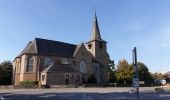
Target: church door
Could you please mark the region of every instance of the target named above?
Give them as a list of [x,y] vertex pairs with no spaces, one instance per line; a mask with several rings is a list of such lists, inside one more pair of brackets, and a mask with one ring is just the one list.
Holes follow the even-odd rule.
[[65,84],[69,84],[69,80],[70,82],[69,77],[70,79],[69,75],[66,75],[65,78]]

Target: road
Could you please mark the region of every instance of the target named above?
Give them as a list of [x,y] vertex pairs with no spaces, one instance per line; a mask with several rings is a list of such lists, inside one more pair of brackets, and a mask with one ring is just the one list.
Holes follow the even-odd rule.
[[[5,99],[6,100],[137,100],[136,97],[136,93],[129,93],[130,88],[59,88],[55,89],[1,89],[0,92],[0,96],[4,97]],[[159,92],[155,92],[153,87],[143,87],[145,88],[140,88],[140,100],[170,100],[170,89],[168,88],[164,88],[164,91]]]

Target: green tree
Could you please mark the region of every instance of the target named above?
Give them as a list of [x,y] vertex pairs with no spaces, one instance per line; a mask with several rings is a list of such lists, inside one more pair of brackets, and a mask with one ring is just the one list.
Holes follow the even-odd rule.
[[117,81],[116,76],[116,72],[111,70],[109,73],[109,83],[116,83]]
[[115,67],[114,60],[109,60],[108,64],[109,68],[109,70],[110,70],[114,71],[115,69]]
[[147,66],[143,63],[142,62],[138,62],[138,66],[139,78],[140,81],[144,81],[146,83],[153,83],[154,79],[149,71]]
[[164,80],[165,78],[166,80],[169,84],[170,80],[170,71],[169,71],[167,72],[163,75]]
[[109,71],[108,69],[109,75],[109,83],[115,83],[116,81],[115,67],[114,60],[109,60],[108,67],[109,65]]
[[155,80],[161,80],[165,78],[165,76],[161,73],[155,72],[157,73],[153,73],[152,75]]
[[0,66],[0,84],[5,85],[10,85],[11,84],[12,76],[12,69],[13,67],[11,62],[9,61],[5,61],[1,63]]
[[132,77],[133,71],[131,66],[129,66],[128,62],[124,59],[123,59],[119,61],[117,67],[116,73],[116,77],[118,82],[123,82],[126,86],[127,83],[131,83],[132,79]]

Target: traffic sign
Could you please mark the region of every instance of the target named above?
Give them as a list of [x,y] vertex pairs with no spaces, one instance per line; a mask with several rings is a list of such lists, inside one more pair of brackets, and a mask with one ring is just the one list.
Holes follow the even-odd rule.
[[133,78],[133,87],[139,87],[139,79],[137,78]]

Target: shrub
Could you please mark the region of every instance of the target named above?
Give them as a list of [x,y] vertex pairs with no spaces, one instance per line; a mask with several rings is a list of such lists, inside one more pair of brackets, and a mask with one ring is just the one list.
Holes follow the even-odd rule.
[[88,78],[88,83],[97,83],[96,77],[92,74],[93,75],[89,75],[91,76]]
[[38,85],[38,81],[21,81],[20,84],[21,87],[24,88],[32,88],[37,86]]

